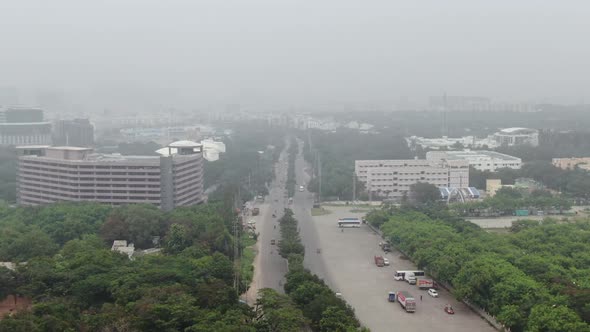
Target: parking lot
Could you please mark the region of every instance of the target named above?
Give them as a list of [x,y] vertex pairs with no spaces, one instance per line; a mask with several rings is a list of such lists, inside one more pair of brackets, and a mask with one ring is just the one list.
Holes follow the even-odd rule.
[[[439,331],[496,331],[491,326],[463,304],[454,300],[448,292],[439,289],[440,298],[433,298],[428,295],[426,290],[421,290],[403,281],[394,281],[393,276],[394,270],[412,270],[416,269],[411,262],[400,258],[401,254],[395,251],[384,255],[390,260],[390,266],[378,268],[374,263],[373,255],[383,255],[378,243],[383,240],[364,224],[361,228],[345,228],[343,232],[337,225],[337,219],[344,217],[360,217],[361,214],[350,213],[350,207],[327,207],[333,212],[327,215],[314,217],[310,220],[311,224],[303,225],[307,234],[313,231],[317,236],[317,246],[323,250],[320,255],[307,251],[309,255],[315,255],[311,260],[316,261],[310,266],[313,271],[315,266],[323,266],[315,273],[326,279],[327,283],[337,292],[341,292],[345,300],[354,307],[358,317],[364,325],[374,332],[403,330],[408,332]],[[387,302],[388,291],[408,290],[416,298],[416,313],[406,313],[398,303]],[[446,303],[452,304],[456,314],[448,315],[443,309]]]

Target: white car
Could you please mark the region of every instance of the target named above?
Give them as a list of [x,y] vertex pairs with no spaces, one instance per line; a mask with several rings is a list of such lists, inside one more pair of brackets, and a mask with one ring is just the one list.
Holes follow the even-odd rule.
[[389,258],[383,258],[384,264],[385,266],[389,266],[390,264],[389,260],[387,259]]
[[300,186],[299,189],[300,192],[303,192],[304,191],[304,187],[302,186]]
[[428,293],[430,296],[435,298],[438,297],[438,292],[434,289],[430,289],[429,288]]

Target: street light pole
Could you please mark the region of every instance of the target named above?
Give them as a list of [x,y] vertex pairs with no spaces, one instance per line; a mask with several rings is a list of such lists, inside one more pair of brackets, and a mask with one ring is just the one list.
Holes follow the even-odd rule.
[[318,152],[318,167],[319,185],[318,202],[321,207],[321,203],[322,185],[322,181],[321,174],[322,170],[321,163],[320,155]]

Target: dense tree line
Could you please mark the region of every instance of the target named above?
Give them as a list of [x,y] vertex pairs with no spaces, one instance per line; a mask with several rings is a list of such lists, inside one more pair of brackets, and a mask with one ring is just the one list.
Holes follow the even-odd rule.
[[289,263],[289,270],[286,276],[285,292],[296,306],[302,313],[313,331],[330,332],[341,332],[366,331],[360,324],[356,318],[353,309],[334,293],[320,278],[306,270],[303,265],[304,253],[304,248],[299,236],[297,226],[297,221],[293,216],[293,212],[287,208],[283,217],[279,220],[281,227],[281,239],[279,246],[281,256],[287,258]]
[[457,298],[467,300],[485,309],[513,331],[590,331],[590,283],[590,260],[588,254],[590,250],[590,220],[560,224],[552,221],[516,223],[512,234],[503,235],[486,232],[475,225],[451,214],[441,206],[434,205],[418,210],[406,207],[398,208],[388,207],[383,210],[372,212],[367,218],[369,222],[380,227],[387,239],[407,255],[421,268],[426,270],[441,282],[451,285]]
[[[355,130],[339,129],[335,132],[325,132],[314,130],[310,132],[311,142],[311,149],[308,137],[303,137],[305,141],[304,158],[314,166],[315,177],[308,185],[309,190],[317,193],[319,188],[317,163],[319,158],[321,163],[322,189],[322,196],[329,199],[352,200],[354,168],[355,160],[374,159],[407,159],[413,157],[405,141],[399,132],[378,134],[362,134]],[[357,198],[361,198],[359,194],[364,193],[362,183],[357,181]]]
[[295,189],[297,185],[296,181],[295,164],[296,159],[299,151],[299,146],[295,138],[291,138],[289,147],[288,152],[288,165],[286,185],[287,191],[289,197],[294,197]]
[[560,192],[569,197],[577,200],[584,201],[590,200],[590,173],[586,171],[578,169],[572,170],[565,170],[553,166],[549,161],[538,161],[524,164],[521,169],[517,170],[506,168],[500,169],[496,172],[480,171],[473,168],[470,169],[470,185],[479,188],[485,189],[485,185],[486,179],[501,179],[503,184],[514,184],[516,179],[521,178],[531,178],[540,182],[548,188]]
[[16,152],[13,147],[0,147],[0,201],[6,201],[4,202],[14,203],[16,200],[16,179],[17,157]]
[[[179,209],[165,213],[151,206],[135,205],[115,208],[94,204],[61,204],[32,208],[16,208],[0,207],[0,261],[25,262],[17,265],[16,271],[0,268],[0,298],[10,293],[33,298],[33,308],[29,311],[24,311],[0,321],[0,331],[256,331],[255,317],[251,308],[238,302],[237,291],[234,287],[234,264],[230,258],[234,241],[228,230],[233,220],[233,210],[226,211],[223,202]],[[139,249],[153,246],[154,236],[160,237],[162,252],[158,254],[138,256],[131,260],[125,255],[110,250],[113,238],[133,241]]]
[[541,130],[539,134],[539,146],[522,145],[514,146],[504,146],[497,149],[500,152],[519,157],[525,162],[534,161],[550,161],[554,158],[573,157],[586,157],[590,156],[590,134],[585,127],[582,131],[569,131],[563,132],[551,130]]
[[210,199],[219,199],[229,187],[240,186],[240,191],[243,199],[247,200],[256,195],[268,195],[267,183],[271,181],[274,175],[274,165],[285,145],[284,132],[259,124],[237,126],[233,130],[232,134],[223,139],[227,149],[225,153],[220,154],[219,160],[212,162],[205,161],[204,183],[205,189],[217,185],[217,189],[210,195]]
[[457,213],[464,216],[478,216],[487,214],[500,215],[513,215],[516,210],[525,210],[550,211],[559,213],[571,209],[571,203],[569,200],[545,190],[535,190],[529,193],[526,191],[522,191],[508,187],[504,187],[497,191],[493,197],[487,197],[481,201],[473,201],[462,203],[456,203],[451,205],[452,209]]

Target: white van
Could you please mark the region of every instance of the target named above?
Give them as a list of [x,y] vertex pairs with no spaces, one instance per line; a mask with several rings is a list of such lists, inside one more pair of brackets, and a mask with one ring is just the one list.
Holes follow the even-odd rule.
[[304,186],[299,186],[299,191],[302,192],[304,191]]

